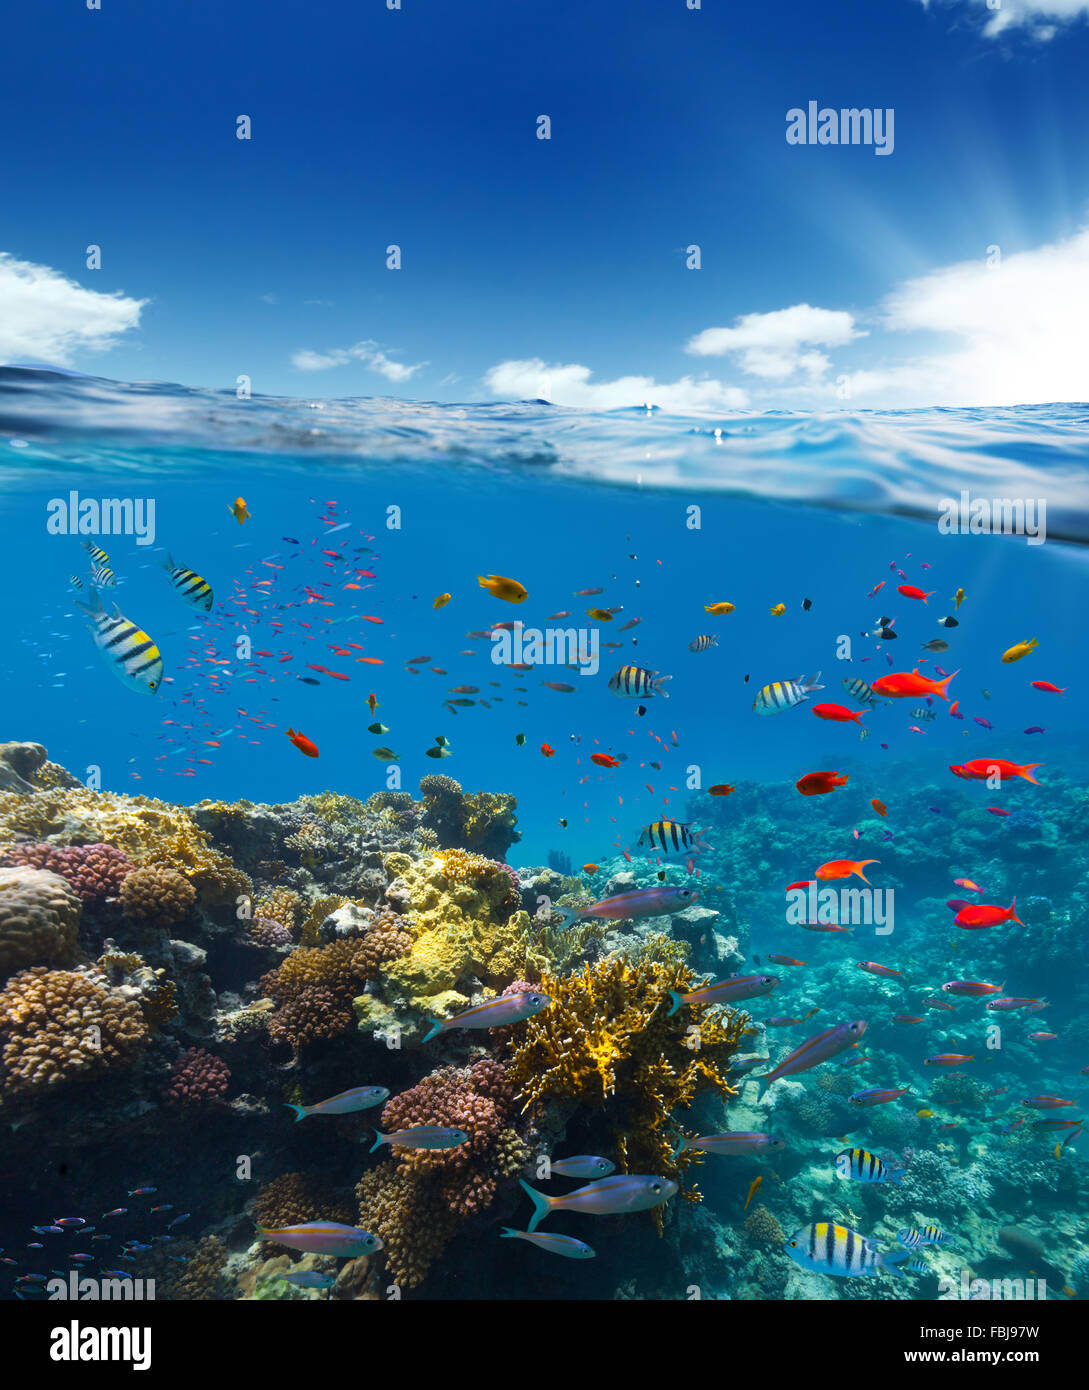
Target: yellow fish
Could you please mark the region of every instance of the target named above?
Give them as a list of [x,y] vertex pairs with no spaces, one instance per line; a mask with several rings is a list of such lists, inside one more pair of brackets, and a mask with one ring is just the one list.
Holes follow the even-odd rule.
[[601,622],[607,622],[612,621],[613,615],[606,610],[598,608],[590,608],[586,610],[588,615],[595,620]]
[[236,498],[234,502],[229,509],[240,525],[250,518],[245,500],[241,496]]
[[1031,652],[1038,646],[1037,639],[1031,639],[1016,644],[1007,650],[1000,659],[1004,663],[1010,663],[1018,661]]
[[528,596],[528,590],[520,583],[514,579],[496,575],[479,575],[478,580],[479,587],[483,588],[496,597],[512,603],[522,603]]
[[433,602],[433,609],[437,610],[442,608],[451,600],[452,596],[450,593],[443,593],[436,597]]
[[921,1109],[916,1112],[916,1117],[921,1118],[933,1118],[934,1112],[928,1109]]
[[762,1176],[757,1176],[751,1183],[743,1210],[747,1210],[752,1198],[755,1194],[762,1184],[763,1180]]
[[955,608],[959,609],[960,605],[964,600],[965,596],[963,588],[959,588],[956,593],[955,598]]
[[784,603],[780,603],[770,609],[771,615],[776,616],[780,616],[784,615],[786,611],[786,607]]
[[713,603],[709,605],[705,605],[705,612],[715,615],[726,615],[735,611],[735,604],[725,601]]

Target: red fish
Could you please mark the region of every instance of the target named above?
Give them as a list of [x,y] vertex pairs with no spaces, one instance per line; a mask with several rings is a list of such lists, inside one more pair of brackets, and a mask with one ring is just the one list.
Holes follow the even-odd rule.
[[883,802],[875,798],[871,800],[871,806],[878,815],[882,817],[887,817],[887,807]]
[[955,671],[938,682],[921,675],[917,667],[910,672],[893,672],[872,682],[870,689],[887,698],[913,698],[926,695],[935,695],[948,701],[947,686],[959,672]]
[[897,587],[897,592],[905,597],[915,600],[921,600],[925,604],[927,599],[936,591],[931,591],[927,593],[916,587],[911,585],[904,584]]
[[788,892],[794,890],[808,887],[813,881],[809,880],[792,883],[783,890]]
[[804,776],[795,784],[798,791],[804,796],[812,796],[829,794],[837,787],[841,787],[847,784],[849,775],[840,775],[834,771],[813,772]]
[[1016,915],[1016,899],[1014,898],[1009,908],[1004,908],[998,905],[986,904],[970,904],[959,911],[954,919],[955,925],[967,929],[984,929],[1011,920],[1021,925],[1025,925]]
[[995,807],[986,807],[988,812],[999,817],[1009,817],[1012,813],[1007,809]]
[[708,794],[714,796],[727,796],[733,793],[735,789],[733,785],[727,784],[716,784],[708,788]]
[[546,743],[542,743],[540,750],[545,757],[550,757],[554,756],[556,750]]
[[620,760],[605,754],[595,753],[590,755],[591,761],[600,766],[610,768],[614,768],[620,766]]
[[1046,692],[1062,694],[1065,693],[1065,688],[1061,688],[1047,681],[1034,681],[1030,683],[1033,688]]
[[839,722],[856,722],[861,724],[861,711],[850,709],[839,704],[831,703],[823,703],[812,706],[812,711],[815,716],[825,720]]
[[997,776],[1000,781],[1008,781],[1020,777],[1035,785],[1040,785],[1031,774],[1032,770],[1044,764],[1040,763],[1021,765],[1005,760],[981,758],[969,761],[963,767],[970,776],[981,780]]
[[828,861],[816,870],[816,878],[821,881],[825,881],[843,878],[856,874],[865,882],[869,883],[862,871],[865,866],[880,862],[876,860],[853,861],[848,859]]
[[289,727],[285,734],[294,745],[306,756],[313,758],[319,758],[319,751],[316,745],[305,736]]

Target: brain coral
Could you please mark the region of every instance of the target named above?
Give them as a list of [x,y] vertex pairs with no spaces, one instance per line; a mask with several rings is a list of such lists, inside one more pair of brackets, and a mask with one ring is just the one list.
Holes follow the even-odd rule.
[[122,909],[125,916],[139,925],[167,929],[184,920],[188,915],[196,899],[196,891],[182,874],[172,869],[156,865],[135,870],[123,882],[120,897]]
[[80,901],[66,879],[46,870],[24,867],[0,869],[0,979],[25,965],[47,962],[67,965],[73,958],[81,910]]
[[9,1094],[44,1093],[73,1081],[94,1078],[133,1062],[148,1042],[148,1031],[140,1008],[115,990],[87,974],[36,967],[13,976],[0,995],[0,1065],[4,1091]]
[[135,866],[123,852],[108,844],[63,847],[40,842],[13,845],[3,852],[3,862],[50,870],[66,879],[84,902],[117,896],[125,879]]

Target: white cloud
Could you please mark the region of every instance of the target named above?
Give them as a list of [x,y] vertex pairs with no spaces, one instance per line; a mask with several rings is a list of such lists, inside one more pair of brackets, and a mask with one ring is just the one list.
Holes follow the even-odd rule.
[[[967,4],[973,12],[987,15],[987,20],[982,29],[986,37],[995,37],[1004,32],[1016,28],[1026,29],[1033,38],[1046,42],[1054,38],[1060,24],[1068,24],[1089,18],[1089,0],[1002,0],[998,9],[988,4],[986,0],[944,0],[948,4]],[[928,0],[922,0],[924,7],[929,8]]]
[[709,328],[695,335],[685,346],[686,353],[701,356],[736,355],[743,372],[771,381],[784,381],[801,373],[815,381],[826,373],[830,365],[829,358],[812,346],[841,347],[858,336],[851,313],[816,308],[807,304],[799,304],[786,309],[740,316],[732,327]]
[[602,410],[625,408],[649,403],[668,410],[741,409],[749,399],[744,391],[713,379],[695,379],[687,376],[671,383],[657,383],[652,376],[628,376],[607,381],[591,382],[591,368],[575,364],[548,365],[540,358],[505,361],[489,369],[484,376],[485,387],[491,395],[505,399],[545,399],[556,405]]
[[131,299],[119,292],[103,293],[85,289],[52,268],[16,259],[7,253],[0,253],[0,359],[9,361],[36,360],[65,365],[79,351],[105,351],[113,347],[120,335],[139,325],[141,311],[148,301]]
[[293,354],[291,360],[293,366],[302,371],[319,371],[348,364],[353,361],[359,361],[367,368],[377,372],[392,383],[402,383],[408,380],[427,363],[423,362],[409,366],[392,360],[371,340],[364,340],[346,349],[334,349],[322,354],[309,350],[300,350]]
[[1007,256],[994,269],[979,261],[956,264],[902,284],[889,295],[882,309],[883,328],[891,334],[922,332],[952,337],[950,348],[869,367],[850,376],[851,400],[884,405],[993,406],[1087,400],[1089,389],[1089,228],[1064,241]]

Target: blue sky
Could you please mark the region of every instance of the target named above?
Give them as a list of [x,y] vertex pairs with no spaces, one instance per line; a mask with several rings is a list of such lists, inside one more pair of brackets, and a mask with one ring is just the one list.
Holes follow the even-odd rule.
[[[52,361],[105,376],[231,388],[242,373],[259,393],[311,396],[376,395],[449,400],[545,395],[561,404],[609,408],[652,400],[668,409],[980,404],[1084,399],[1085,324],[1089,321],[1089,82],[1089,0],[1007,0],[999,12],[976,0],[804,3],[686,8],[685,0],[627,0],[624,6],[404,0],[400,12],[369,4],[244,1],[224,7],[103,0],[100,12],[46,0],[7,15],[0,79],[6,195],[0,213],[0,361]],[[894,148],[787,144],[787,111],[808,104],[894,111]],[[386,269],[387,245],[402,247],[403,269]],[[252,140],[235,138],[240,114],[252,117]],[[702,269],[686,270],[686,247],[699,245]],[[87,269],[86,247],[101,246],[102,269]],[[538,116],[551,117],[551,140],[537,139]]]

